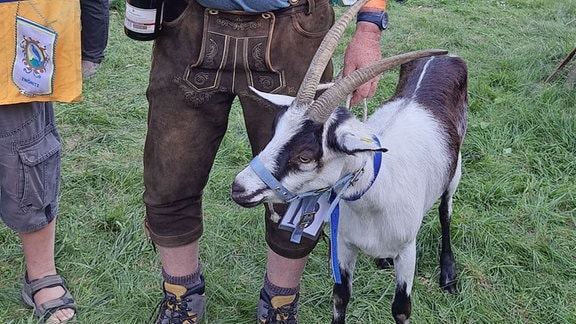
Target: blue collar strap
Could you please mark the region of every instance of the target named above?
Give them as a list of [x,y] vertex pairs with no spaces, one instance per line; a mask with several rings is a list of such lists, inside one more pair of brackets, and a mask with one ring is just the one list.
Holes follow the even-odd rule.
[[[373,166],[373,176],[371,181],[366,189],[362,192],[356,194],[350,197],[343,197],[342,199],[349,201],[353,201],[357,200],[363,196],[371,187],[375,181],[379,173],[381,165],[382,159],[382,152],[380,151],[376,151],[375,153],[374,151]],[[380,142],[378,138],[374,135],[373,134],[373,139],[380,147]]]

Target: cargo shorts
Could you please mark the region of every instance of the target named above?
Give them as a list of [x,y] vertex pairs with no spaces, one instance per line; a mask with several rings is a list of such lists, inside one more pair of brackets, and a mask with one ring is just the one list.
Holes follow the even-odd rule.
[[54,122],[53,104],[49,102],[35,102],[0,106],[0,217],[7,226],[18,233],[27,233],[37,231],[53,221],[57,214],[58,203],[57,198],[60,185],[60,161],[61,141]]
[[[174,20],[165,24],[153,47],[152,64],[147,95],[149,105],[147,134],[144,151],[144,177],[145,191],[143,197],[146,207],[146,227],[153,242],[160,246],[171,247],[189,244],[199,239],[203,232],[202,213],[202,192],[206,184],[218,149],[228,127],[228,116],[234,99],[238,98],[242,106],[245,124],[253,155],[259,154],[271,138],[276,109],[249,90],[250,86],[265,92],[295,96],[317,48],[334,21],[334,12],[328,0],[299,0],[290,2],[292,7],[272,12],[261,13],[227,12],[202,7],[195,1],[189,1],[185,11]],[[299,244],[290,243],[290,233],[280,229],[266,206],[266,241],[272,250],[286,258],[300,258],[308,255],[317,242],[306,238]],[[329,81],[332,77],[331,62],[322,76],[322,81]],[[286,206],[274,206],[275,212],[282,215]]]

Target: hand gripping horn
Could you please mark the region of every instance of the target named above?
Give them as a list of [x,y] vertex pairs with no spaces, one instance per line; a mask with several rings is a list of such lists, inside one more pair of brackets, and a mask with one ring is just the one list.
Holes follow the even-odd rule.
[[347,26],[353,19],[361,8],[368,0],[359,0],[352,6],[338,19],[325,36],[310,64],[310,66],[304,78],[300,87],[293,106],[298,107],[304,106],[312,102],[314,99],[319,82],[322,75],[331,58],[333,53]]

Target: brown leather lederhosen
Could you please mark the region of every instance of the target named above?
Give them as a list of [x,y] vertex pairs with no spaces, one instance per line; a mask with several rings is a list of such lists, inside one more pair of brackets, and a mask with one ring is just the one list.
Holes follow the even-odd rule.
[[[226,131],[231,104],[237,95],[242,106],[247,131],[253,154],[257,154],[270,140],[275,110],[248,90],[249,85],[266,92],[295,95],[316,49],[335,18],[328,0],[297,0],[289,8],[267,13],[224,12],[202,7],[192,0],[177,19],[165,24],[161,35],[155,42],[147,96],[149,104],[148,128],[144,156],[145,200],[149,235],[156,244],[167,247],[184,245],[199,239],[202,233],[202,191],[206,184],[217,150]],[[309,254],[317,242],[307,240],[298,245],[289,242],[290,233],[278,229],[266,210],[266,241],[275,252],[286,257],[299,258]],[[329,65],[323,77],[325,81],[331,79],[333,68]]]

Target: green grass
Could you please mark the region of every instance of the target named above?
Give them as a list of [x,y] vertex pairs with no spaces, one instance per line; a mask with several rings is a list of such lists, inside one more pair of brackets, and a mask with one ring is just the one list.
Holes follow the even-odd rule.
[[[464,174],[454,203],[453,242],[459,280],[457,296],[438,290],[438,253],[440,230],[435,210],[426,218],[419,235],[417,270],[413,294],[412,323],[576,323],[576,92],[565,87],[566,70],[548,84],[543,81],[576,44],[576,0],[523,0],[409,0],[404,3],[389,3],[390,26],[381,39],[383,52],[390,55],[416,49],[443,48],[466,59],[469,69],[469,127],[463,148]],[[57,241],[57,266],[79,304],[78,323],[147,323],[161,296],[160,261],[143,234],[142,173],[142,151],[146,128],[146,90],[152,43],[131,41],[123,34],[121,14],[112,12],[110,41],[104,63],[94,78],[84,83],[84,101],[79,104],[57,104],[57,119],[64,142],[62,184]],[[265,264],[262,208],[245,209],[237,206],[228,195],[233,176],[248,164],[250,157],[239,106],[234,105],[229,126],[205,192],[205,234],[201,241],[201,256],[207,280],[207,323],[254,323],[256,305]],[[348,314],[349,323],[391,323],[390,305],[394,289],[393,271],[376,270],[371,259],[363,254],[358,261],[353,295]],[[24,266],[18,237],[6,227],[0,227],[0,323],[35,323],[31,312],[18,300]],[[310,259],[302,282],[301,323],[329,323],[331,316],[331,281],[326,243],[320,243]],[[369,102],[370,110],[394,91],[397,70],[383,76],[376,97]],[[345,44],[340,45],[334,58],[339,69]]]

